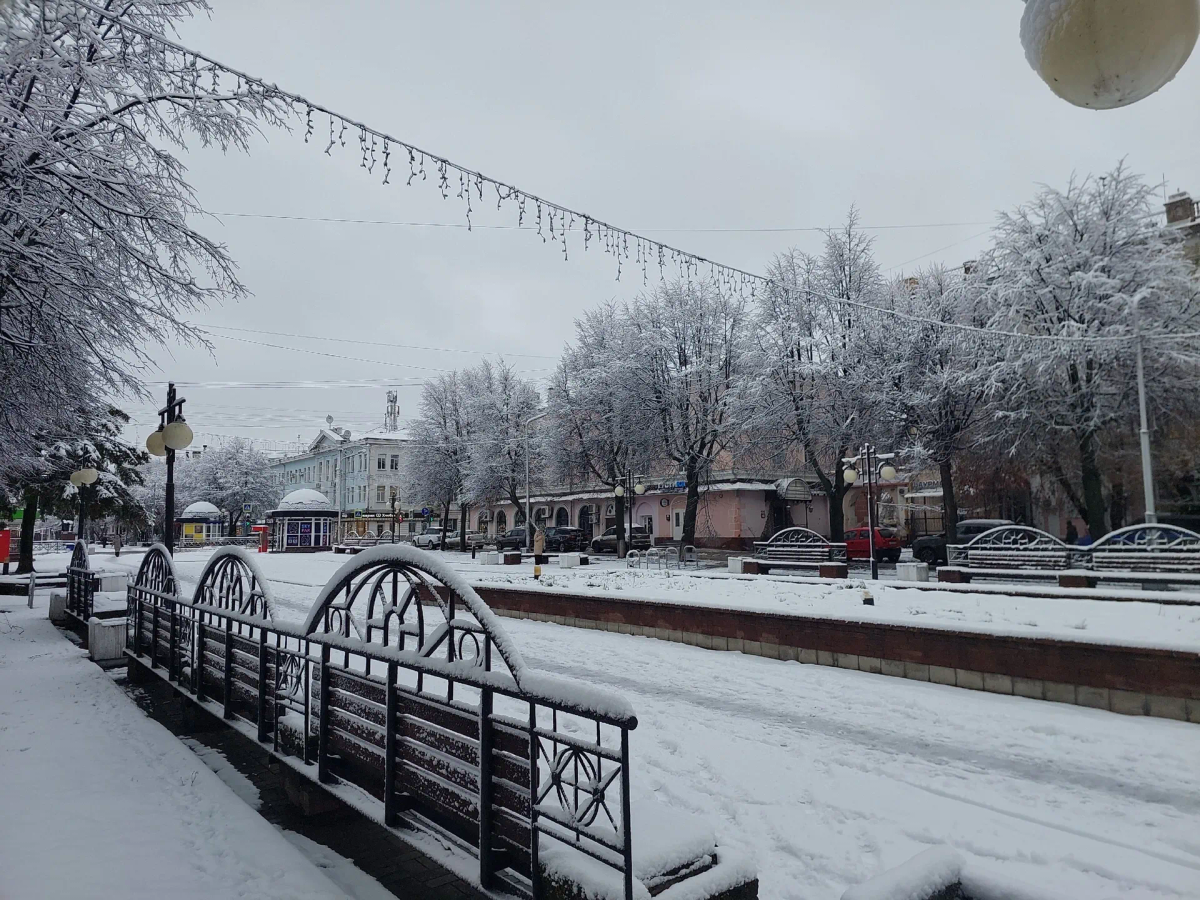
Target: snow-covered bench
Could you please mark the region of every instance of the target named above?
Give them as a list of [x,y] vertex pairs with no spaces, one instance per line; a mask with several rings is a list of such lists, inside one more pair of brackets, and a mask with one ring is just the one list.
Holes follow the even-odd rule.
[[938,581],[952,583],[968,583],[974,578],[991,578],[1041,580],[1057,580],[1064,586],[1084,586],[1077,581],[1083,576],[1073,570],[1075,565],[1075,549],[1046,532],[1026,526],[1008,525],[991,529],[964,545],[948,546],[949,565],[938,568]]
[[809,528],[793,527],[777,532],[768,542],[755,542],[755,555],[742,561],[742,574],[766,574],[773,569],[814,569],[820,577],[845,578],[848,574],[846,547],[845,543],[833,543]]

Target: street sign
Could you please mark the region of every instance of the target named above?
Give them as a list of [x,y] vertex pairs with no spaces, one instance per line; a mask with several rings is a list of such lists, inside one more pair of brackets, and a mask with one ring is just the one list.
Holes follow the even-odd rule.
[[686,481],[679,480],[675,482],[675,488],[686,488],[687,484]]
[[354,518],[362,518],[363,514],[363,510],[355,510],[354,514]]
[[252,511],[252,504],[248,503],[244,503],[242,510],[243,514],[250,514]]
[[423,507],[421,511],[421,515],[423,516],[427,516],[430,514],[430,510],[428,508],[424,507]]

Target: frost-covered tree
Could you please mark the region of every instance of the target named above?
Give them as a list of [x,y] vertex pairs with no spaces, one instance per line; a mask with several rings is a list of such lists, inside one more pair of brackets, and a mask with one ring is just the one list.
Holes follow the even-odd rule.
[[831,538],[839,540],[844,530],[843,500],[848,490],[842,459],[852,456],[863,441],[879,437],[890,421],[877,406],[890,318],[863,308],[887,307],[887,293],[873,254],[872,240],[859,229],[856,210],[851,210],[844,227],[826,232],[823,254],[817,258],[793,249],[776,257],[768,270],[769,287],[759,296],[755,316],[755,427],[767,438],[798,448],[828,501]]
[[[144,510],[132,491],[141,481],[140,466],[146,462],[147,454],[121,440],[120,435],[130,418],[119,409],[75,408],[71,411],[77,437],[68,440],[41,438],[36,458],[26,462],[12,479],[23,500],[24,512],[19,551],[18,574],[33,571],[33,536],[37,516],[43,513],[73,518],[79,506],[80,492],[85,490],[90,520],[111,515],[132,525],[144,522]],[[93,485],[78,488],[71,483],[70,474],[87,467],[98,469],[98,479]]]
[[228,531],[232,536],[245,513],[244,509],[247,504],[251,507],[250,517],[261,515],[274,507],[279,499],[279,489],[272,479],[269,459],[245,440],[236,439],[220,447],[206,450],[198,459],[190,461],[185,477],[189,497],[210,501],[228,516]]
[[748,394],[747,368],[751,319],[747,300],[738,294],[725,292],[709,280],[666,282],[651,294],[644,295],[623,311],[632,334],[625,363],[634,395],[644,398],[660,447],[659,455],[677,464],[686,484],[686,502],[682,542],[694,544],[701,478],[741,431]]
[[452,506],[457,502],[460,510],[460,547],[465,547],[466,518],[469,507],[464,491],[470,457],[471,425],[464,378],[457,372],[450,372],[424,384],[419,417],[411,424],[412,450],[405,458],[406,496],[427,500],[443,510],[442,525],[448,521]]
[[[273,94],[227,77],[222,81],[199,69],[195,57],[170,51],[69,0],[12,0],[0,6],[0,458],[6,467],[37,456],[29,435],[53,433],[57,426],[55,411],[76,406],[81,385],[119,391],[137,390],[137,377],[155,342],[197,336],[182,316],[210,302],[244,294],[225,249],[195,229],[190,219],[200,211],[175,151],[192,143],[245,149],[258,121],[278,125],[290,111]],[[149,31],[171,34],[179,21],[206,7],[202,0],[97,0],[96,4]]]
[[[641,351],[628,319],[619,307],[610,303],[589,312],[576,321],[575,343],[565,349],[548,391],[547,407],[551,414],[545,433],[544,453],[548,466],[559,480],[599,483],[613,489],[629,474],[649,470],[656,463],[661,444],[650,398],[645,395],[644,384],[630,369]],[[616,496],[617,541],[619,554],[625,541],[624,496]]]
[[[475,503],[505,499],[522,511],[526,490],[525,422],[540,411],[541,397],[534,384],[520,377],[511,365],[502,360],[494,364],[486,360],[478,366],[463,373],[463,384],[471,419],[476,425],[471,443],[465,488],[467,496]],[[543,462],[538,452],[539,440],[531,433],[528,443],[530,453],[529,470],[534,483],[542,483]]]
[[1011,339],[998,375],[1003,384],[993,437],[1052,478],[1097,538],[1107,530],[1103,458],[1123,443],[1128,444],[1137,429],[1137,388],[1134,338],[1139,328],[1145,338],[1147,396],[1157,425],[1197,415],[1200,345],[1192,335],[1200,328],[1200,284],[1176,234],[1158,223],[1152,189],[1122,164],[1106,175],[1071,180],[1064,191],[1046,188],[1031,202],[999,217],[992,248],[983,257],[978,271],[993,330],[1031,335],[1029,340]]
[[901,316],[881,317],[888,328],[879,330],[878,407],[900,413],[891,419],[895,427],[892,445],[905,448],[916,461],[927,461],[939,469],[943,497],[944,525],[949,543],[957,542],[958,508],[953,466],[957,457],[979,441],[978,424],[990,414],[989,402],[997,390],[997,368],[1004,344],[973,330],[987,324],[978,302],[978,282],[940,266],[933,266],[892,284],[892,306]]

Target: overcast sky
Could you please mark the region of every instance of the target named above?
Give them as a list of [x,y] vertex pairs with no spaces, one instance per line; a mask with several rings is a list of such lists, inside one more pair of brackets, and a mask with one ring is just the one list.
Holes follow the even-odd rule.
[[[1072,108],[1053,96],[1027,65],[1017,36],[1022,5],[1016,0],[916,0],[681,2],[398,2],[394,0],[212,0],[213,16],[186,24],[181,40],[195,49],[473,168],[616,224],[755,272],[790,245],[817,252],[820,227],[838,224],[855,203],[866,226],[902,226],[873,230],[879,264],[891,274],[939,261],[956,265],[981,251],[994,213],[1027,200],[1041,182],[1062,187],[1072,174],[1105,171],[1122,158],[1153,182],[1200,192],[1200,62],[1193,60],[1166,89],[1131,109],[1100,113]],[[174,346],[155,353],[161,368],[147,379],[210,383],[395,379],[411,385],[430,375],[501,353],[534,378],[546,375],[583,309],[612,298],[629,299],[643,286],[630,272],[618,284],[610,258],[574,252],[569,261],[529,231],[335,223],[225,215],[202,228],[228,245],[252,297],[193,317],[232,337],[312,351],[277,349],[221,338],[212,350]],[[211,212],[461,225],[461,208],[433,190],[364,173],[352,134],[345,150],[326,157],[320,119],[314,140],[305,145],[302,130],[267,133],[246,156],[195,150],[186,159],[200,202]],[[190,421],[204,443],[210,433],[307,442],[328,415],[357,434],[382,423],[384,385],[352,388],[184,388]],[[416,413],[419,387],[399,387],[403,417]],[[151,427],[148,409],[133,408],[140,433]],[[485,223],[512,225],[507,214]]]

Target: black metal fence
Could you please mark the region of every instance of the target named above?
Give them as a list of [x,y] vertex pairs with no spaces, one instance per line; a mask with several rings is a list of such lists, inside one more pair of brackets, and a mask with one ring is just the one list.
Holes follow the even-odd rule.
[[218,704],[225,718],[251,723],[260,742],[315,767],[320,782],[351,784],[382,803],[382,819],[388,826],[404,822],[436,833],[478,854],[480,883],[535,898],[542,896],[539,851],[546,839],[566,843],[623,875],[625,900],[633,900],[633,874],[630,818],[629,733],[638,723],[623,699],[529,670],[488,606],[443,563],[406,545],[379,547],[362,553],[321,591],[303,627],[276,621],[270,591],[251,556],[238,548],[219,549],[209,562],[191,599],[181,597],[170,556],[160,544],[149,551],[129,592],[129,653],[203,703]]
[[67,598],[66,611],[85,623],[93,616],[97,576],[90,568],[87,551],[84,540],[76,540],[67,572]]

